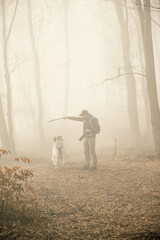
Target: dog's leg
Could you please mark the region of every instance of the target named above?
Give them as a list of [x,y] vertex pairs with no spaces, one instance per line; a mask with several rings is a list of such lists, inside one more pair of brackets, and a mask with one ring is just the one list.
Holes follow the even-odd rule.
[[52,160],[55,167],[56,169],[57,167],[57,162],[58,156],[57,158],[57,153],[55,145],[53,145],[52,154]]
[[52,153],[52,158],[51,158],[54,165],[54,159],[55,151],[54,146],[53,144]]
[[62,164],[64,167],[66,162],[65,155],[65,149],[63,145],[62,152]]
[[54,164],[55,168],[57,168],[58,160],[58,155],[57,151],[55,151],[54,160]]

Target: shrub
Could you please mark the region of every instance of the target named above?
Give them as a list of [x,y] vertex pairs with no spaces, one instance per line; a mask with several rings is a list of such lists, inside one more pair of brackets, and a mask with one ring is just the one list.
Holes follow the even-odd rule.
[[[30,164],[30,160],[28,158],[24,157],[19,157],[21,158],[15,158],[14,161],[14,167],[0,166],[0,223],[2,223],[6,225],[10,223],[11,222],[15,222],[16,220],[19,224],[22,221],[29,219],[34,217],[34,213],[36,213],[37,206],[36,205],[36,194],[35,194],[33,185],[31,180],[33,176],[33,172],[30,170],[26,168],[25,169],[20,166],[20,162],[23,162],[25,164]],[[8,154],[11,152],[4,150],[0,149],[0,158],[4,155]]]

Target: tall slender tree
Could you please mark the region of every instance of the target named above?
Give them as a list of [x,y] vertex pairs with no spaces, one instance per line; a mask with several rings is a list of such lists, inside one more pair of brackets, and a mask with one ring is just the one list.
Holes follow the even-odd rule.
[[37,123],[38,131],[40,139],[40,144],[43,145],[45,141],[45,139],[43,127],[43,105],[41,89],[41,85],[40,68],[40,62],[39,55],[36,44],[34,31],[33,26],[32,15],[32,11],[31,0],[27,0],[28,16],[28,22],[30,37],[32,50],[33,54],[34,62],[34,67],[35,77],[36,89],[38,105],[38,118]]
[[68,24],[68,0],[64,0],[64,19],[65,25],[64,23],[65,29],[65,44],[66,60],[66,83],[65,90],[64,107],[64,113],[63,111],[64,116],[68,115],[69,101],[69,94],[70,86],[69,67],[69,41]]
[[18,0],[15,1],[15,7],[14,11],[13,16],[10,23],[8,32],[7,34],[6,25],[6,14],[5,16],[6,10],[6,2],[5,0],[1,0],[2,12],[2,30],[3,46],[3,50],[4,66],[4,70],[5,78],[7,89],[7,107],[8,115],[7,113],[8,121],[8,127],[10,142],[11,151],[15,153],[16,149],[15,148],[15,143],[13,129],[12,110],[12,104],[11,97],[12,99],[11,92],[11,87],[9,70],[8,63],[8,43],[11,33],[17,10],[18,6]]
[[[128,108],[129,119],[132,132],[134,139],[135,146],[139,145],[140,141],[140,132],[138,116],[137,98],[136,89],[136,84],[134,74],[128,74],[130,75],[126,75],[126,80]],[[131,62],[130,57],[130,42],[128,28],[128,17],[127,8],[126,11],[126,19],[125,19],[121,5],[115,4],[116,11],[120,26],[121,39],[122,45],[123,55],[123,59],[125,71],[127,73],[132,73],[133,71]]]
[[150,0],[146,0],[143,2],[140,0],[136,0],[136,2],[140,24],[142,32],[144,50],[145,62],[145,68],[146,76],[147,88],[149,100],[149,104],[151,117],[151,121],[153,136],[155,144],[155,149],[159,156],[160,156],[160,113],[158,100],[157,87],[155,70],[154,57],[153,45],[152,34],[151,13],[151,5]]
[[[146,136],[149,137],[151,136],[152,129],[151,131],[150,115],[149,104],[147,90],[146,80],[143,75],[141,78],[142,84],[142,95],[144,102],[145,113],[146,129]],[[140,30],[138,26],[137,25],[138,39],[138,43],[139,57],[140,65],[143,72],[144,70],[144,55],[142,39]]]

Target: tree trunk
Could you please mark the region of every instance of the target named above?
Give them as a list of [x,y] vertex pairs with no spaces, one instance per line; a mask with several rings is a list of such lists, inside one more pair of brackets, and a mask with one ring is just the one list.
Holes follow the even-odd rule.
[[28,14],[28,20],[30,36],[31,44],[34,60],[34,67],[35,75],[36,89],[38,105],[38,118],[37,123],[38,131],[40,139],[40,145],[43,145],[45,141],[45,138],[43,128],[43,105],[41,92],[40,75],[40,64],[39,55],[36,46],[34,33],[33,29],[32,16],[31,4],[31,0],[27,0]]
[[8,150],[10,150],[10,139],[8,134],[7,127],[5,121],[3,108],[1,96],[0,97],[0,137],[2,145],[2,148]]
[[[140,144],[140,133],[138,115],[137,99],[136,90],[136,86],[135,79],[133,74],[126,75],[127,99],[128,97],[128,111],[131,129],[133,135],[134,145],[137,146]],[[117,16],[120,24],[121,37],[123,53],[123,60],[125,68],[125,72],[128,73],[132,73],[133,71],[131,64],[130,55],[130,42],[128,30],[128,25],[127,12],[126,15],[126,23],[124,17],[122,10],[122,7],[116,4],[115,4]]]
[[4,67],[5,77],[7,89],[7,99],[8,121],[8,128],[10,140],[10,144],[11,150],[14,154],[16,152],[15,145],[13,130],[12,110],[11,93],[10,75],[9,73],[8,66],[8,44],[7,44],[9,36],[10,36],[11,31],[15,15],[17,8],[18,0],[15,9],[14,15],[11,22],[9,32],[7,36],[6,33],[6,28],[5,11],[5,1],[3,0],[1,1],[2,7],[2,29],[3,47]]
[[65,43],[66,59],[66,83],[65,90],[64,107],[64,113],[63,111],[64,116],[67,116],[68,115],[69,101],[69,92],[70,88],[69,84],[70,86],[69,75],[69,42],[68,25],[68,0],[65,0],[64,3],[64,14],[65,26],[64,24],[65,28]]
[[[141,80],[142,82],[142,95],[144,102],[145,113],[146,127],[146,134],[147,138],[151,136],[152,132],[150,118],[150,114],[149,103],[147,90],[146,79],[142,76]],[[144,55],[142,39],[141,29],[140,31],[139,26],[137,26],[138,39],[138,43],[139,57],[140,65],[142,69],[142,73],[144,70]],[[137,25],[137,23],[135,24]]]
[[138,12],[139,17],[141,25],[142,33],[144,47],[145,63],[145,67],[146,77],[147,87],[149,100],[149,104],[151,117],[151,121],[152,129],[156,152],[160,155],[160,113],[158,100],[157,89],[156,79],[155,72],[154,58],[153,45],[152,34],[151,15],[150,4],[150,0],[146,0],[144,3],[144,9],[142,9],[142,4],[140,0],[136,0]]

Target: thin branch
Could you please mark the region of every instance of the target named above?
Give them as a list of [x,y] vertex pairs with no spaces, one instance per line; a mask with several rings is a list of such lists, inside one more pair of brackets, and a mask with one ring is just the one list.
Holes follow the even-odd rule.
[[157,6],[149,5],[151,6],[147,6],[153,9],[155,9],[160,10],[160,7],[155,7]]
[[134,72],[130,72],[132,73],[126,73],[120,74],[116,76],[109,78],[108,78],[104,80],[95,86],[97,87],[104,83],[104,82],[113,80],[126,75],[139,75],[145,77],[146,77],[146,75],[142,73]]
[[13,16],[11,22],[9,29],[8,36],[7,34],[6,41],[8,41],[9,37],[10,36],[13,24],[15,18],[18,5],[18,0],[16,2],[16,4]]
[[[103,0],[105,1],[113,3],[122,7],[125,7],[126,9],[126,5],[122,3],[115,2],[114,0]],[[127,8],[132,10],[137,11],[137,9],[136,8],[127,6]]]
[[152,20],[156,25],[160,27],[160,24],[157,22],[152,18]]
[[[152,12],[153,11],[159,12],[160,8],[160,7],[156,7],[150,4],[149,5],[144,2],[143,5],[145,8],[150,8]],[[136,2],[132,1],[132,3],[138,6],[142,6],[142,2],[141,4],[139,4]]]
[[29,55],[29,56],[24,58],[21,62],[18,63],[18,60],[12,69],[10,70],[10,74],[16,70],[16,68],[27,62],[31,57],[31,55]]
[[[110,2],[120,6],[126,8],[126,5],[122,3],[115,2],[115,0],[103,0],[106,2]],[[159,7],[155,7],[151,5],[147,6],[144,7],[148,8],[146,7],[151,8],[151,12],[160,12],[160,8]],[[137,8],[131,7],[132,6],[127,6],[127,10],[128,9],[132,10],[137,11]],[[141,5],[136,3],[137,2],[132,1],[133,4],[139,6]],[[142,12],[142,9],[138,9],[141,10]]]
[[63,9],[58,7],[62,5],[59,4],[58,6],[54,11],[53,13],[52,11],[48,4],[47,0],[44,0],[44,2],[46,6],[47,7],[49,12],[50,12],[50,16],[53,17],[55,17],[56,14],[55,14],[58,10]]

